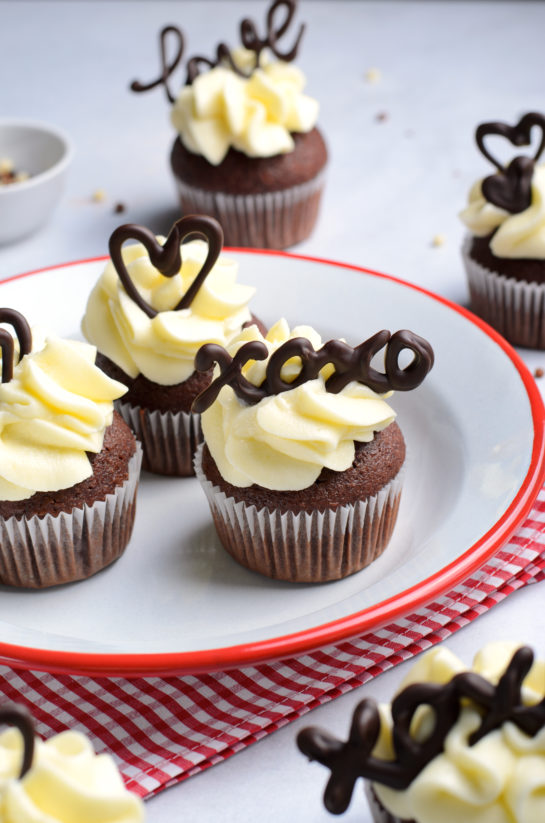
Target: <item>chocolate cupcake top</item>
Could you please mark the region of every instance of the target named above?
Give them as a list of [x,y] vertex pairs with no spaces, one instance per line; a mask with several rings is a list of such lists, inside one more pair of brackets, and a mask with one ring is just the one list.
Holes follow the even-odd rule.
[[[183,218],[175,223],[167,239],[155,236],[145,227],[130,225],[118,227],[110,239],[110,259],[90,295],[81,325],[85,337],[130,377],[135,378],[140,374],[159,385],[174,385],[184,381],[194,372],[194,359],[199,347],[208,342],[226,346],[250,318],[249,302],[256,289],[236,283],[238,265],[235,260],[220,254],[223,237],[220,225],[210,217],[192,216]],[[140,241],[132,245],[123,245],[129,239]]]
[[[44,821],[51,823],[80,823],[84,820],[90,823],[142,823],[144,816],[143,804],[137,797],[126,789],[113,759],[107,754],[96,755],[90,742],[83,734],[68,729],[44,742],[33,735],[31,720],[22,707],[14,706],[12,710],[13,719],[6,719],[0,706],[0,722],[18,722],[18,716],[25,718],[24,737],[15,727],[0,733],[0,801],[3,823],[19,823],[23,820]],[[21,764],[30,752],[30,760],[21,776]]]
[[70,487],[93,475],[87,452],[96,453],[101,451],[106,428],[111,424],[113,416],[113,400],[125,393],[127,387],[111,379],[95,366],[96,349],[88,344],[44,335],[35,328],[32,333],[23,316],[10,309],[0,309],[0,323],[12,325],[16,333],[16,340],[7,328],[0,329],[0,342],[2,353],[2,382],[0,386],[0,499],[13,501],[29,498],[37,491],[56,491]]
[[[545,165],[539,165],[538,161],[545,147],[545,115],[531,112],[523,116],[516,125],[510,127],[507,123],[494,122],[481,124],[476,131],[476,142],[482,153],[496,168],[495,173],[475,183],[470,191],[468,206],[459,215],[474,237],[486,237],[491,235],[490,248],[494,255],[505,258],[532,259],[545,260]],[[534,156],[518,155],[505,166],[491,154],[486,141],[492,136],[500,136],[516,147],[529,145],[534,132],[539,132],[539,141]]]
[[[306,81],[302,72],[293,63],[305,26],[294,32],[292,24],[296,8],[296,0],[274,0],[267,13],[265,31],[260,34],[255,23],[247,17],[239,24],[242,47],[231,50],[224,42],[217,46],[215,59],[197,56],[188,60],[187,83],[175,98],[168,85],[170,76],[182,59],[184,48],[183,36],[175,26],[166,27],[161,33],[162,73],[158,80],[145,84],[134,82],[131,87],[137,92],[163,84],[173,105],[171,119],[186,149],[205,158],[212,165],[220,164],[231,147],[250,157],[270,157],[294,150],[293,132],[308,132],[315,126],[318,115],[318,103],[303,93]],[[173,62],[167,63],[166,50],[168,38],[177,40]]]
[[421,657],[409,673],[391,706],[377,706],[373,700],[363,700],[355,710],[350,739],[345,744],[316,728],[304,729],[298,737],[298,745],[306,755],[327,765],[333,771],[324,798],[329,811],[340,813],[347,808],[355,782],[360,776],[369,779],[382,805],[394,816],[423,823],[483,823],[538,823],[545,818],[545,661],[534,662],[532,650],[512,643],[490,643],[476,657],[470,671],[448,650],[437,647]]
[[[318,333],[306,325],[290,330],[285,320],[279,320],[264,338],[254,325],[244,330],[225,351],[207,345],[197,354],[196,369],[207,370],[215,361],[220,365],[214,381],[196,400],[193,408],[201,413],[202,428],[208,447],[223,478],[234,486],[245,487],[253,484],[281,491],[304,489],[313,484],[324,468],[342,472],[351,466],[355,453],[355,441],[367,442],[394,420],[395,414],[385,400],[394,388],[409,388],[421,382],[434,360],[429,344],[411,333],[398,333],[395,341],[388,331],[380,332],[355,349],[340,341],[331,341],[324,346]],[[391,341],[392,347],[386,358],[386,373],[379,372],[370,366],[371,357]],[[410,347],[415,355],[410,367],[400,370],[397,361],[400,350]]]

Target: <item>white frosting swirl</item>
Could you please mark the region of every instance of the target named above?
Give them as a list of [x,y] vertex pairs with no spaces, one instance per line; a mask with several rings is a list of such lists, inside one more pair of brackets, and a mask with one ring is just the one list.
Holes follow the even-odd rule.
[[459,214],[462,220],[474,236],[484,237],[496,231],[490,243],[491,252],[498,257],[513,258],[545,259],[545,165],[535,166],[531,187],[531,204],[527,209],[514,215],[488,202],[482,194],[482,180],[476,182],[470,190],[468,206]]
[[[334,394],[325,390],[325,381],[333,367],[325,367],[317,378],[278,395],[266,397],[254,405],[247,405],[238,399],[230,386],[223,387],[216,400],[201,416],[203,432],[210,451],[223,478],[234,486],[245,487],[255,483],[265,488],[279,490],[300,490],[313,484],[324,467],[339,471],[349,469],[355,457],[355,441],[370,442],[375,432],[383,429],[393,421],[395,414],[382,397],[360,383],[351,382],[341,392]],[[259,340],[265,343],[271,354],[290,338],[307,337],[316,351],[323,345],[320,336],[309,326],[295,327],[291,333],[285,320],[280,320],[263,339],[255,325],[245,329],[232,343],[229,350],[232,355],[242,344],[250,340]],[[267,361],[254,361],[242,369],[245,376],[257,386],[264,380]],[[287,380],[299,373],[297,358],[292,358],[283,369],[282,376]]]
[[[315,126],[318,115],[318,102],[302,93],[306,82],[303,73],[293,64],[281,61],[268,61],[262,56],[260,66],[247,79],[240,76],[227,66],[220,65],[197,76],[191,85],[183,87],[172,109],[171,119],[185,147],[191,152],[201,155],[212,165],[219,165],[232,147],[251,157],[268,157],[293,151],[294,142],[290,132],[308,132]],[[255,54],[242,48],[232,52],[236,64],[245,69],[255,60]]]
[[[506,722],[473,745],[468,744],[469,735],[480,725],[480,716],[475,707],[467,701],[463,706],[458,720],[446,738],[443,752],[432,760],[405,790],[394,790],[374,782],[373,787],[382,803],[392,814],[405,819],[414,819],[421,823],[495,823],[541,823],[545,818],[545,727],[533,737],[526,735],[512,723]],[[457,673],[464,670],[462,663],[450,652],[439,647],[420,658],[400,688],[416,682],[446,683]],[[487,645],[474,659],[473,670],[494,683],[498,682],[518,645],[500,642]],[[523,684],[523,699],[526,704],[538,702],[545,694],[545,662],[539,661],[534,664]],[[392,756],[389,709],[381,707],[382,724],[381,738],[374,752],[381,756]],[[415,737],[423,740],[429,731],[430,713],[425,711],[416,717]]]
[[0,820],[4,823],[92,823],[141,823],[144,819],[143,804],[136,796],[127,790],[111,756],[106,754],[95,755],[91,744],[85,736],[75,731],[67,731],[53,737],[46,742],[37,739],[33,765],[21,781],[17,779],[22,758],[22,736],[14,728],[0,734]]
[[113,401],[127,391],[124,385],[108,377],[95,366],[96,348],[85,343],[50,337],[44,343],[33,329],[33,350],[15,366],[12,381],[0,385],[0,500],[19,500],[28,498],[38,491],[56,491],[70,487],[92,475],[92,468],[86,452],[98,453],[102,448],[105,429],[111,424],[113,416]]
[[[128,296],[110,260],[90,295],[82,323],[82,330],[87,339],[132,378],[142,374],[150,380],[162,385],[175,385],[187,379],[194,370],[194,358],[199,348],[210,341],[225,347],[251,317],[248,304],[255,292],[254,288],[236,283],[238,264],[232,259],[221,254],[188,309],[173,310],[188,289],[203,265],[207,252],[207,244],[199,239],[183,244],[182,265],[179,273],[170,278],[165,277],[152,264],[143,244],[124,246],[122,253],[129,275],[143,296],[159,313],[152,319]],[[165,238],[158,238],[161,244]]]

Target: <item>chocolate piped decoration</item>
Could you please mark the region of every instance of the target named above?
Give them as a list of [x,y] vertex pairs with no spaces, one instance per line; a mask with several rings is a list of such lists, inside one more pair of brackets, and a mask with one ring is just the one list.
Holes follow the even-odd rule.
[[[182,59],[185,46],[185,42],[183,33],[180,28],[174,25],[169,25],[160,30],[160,50],[161,72],[158,78],[145,84],[136,80],[131,83],[130,87],[132,91],[138,92],[143,92],[148,91],[160,85],[164,87],[168,99],[170,103],[174,103],[176,98],[170,90],[169,79],[178,66]],[[173,35],[175,42],[176,51],[170,63],[167,58],[167,39],[169,35]]]
[[[354,712],[349,738],[345,743],[315,727],[304,728],[297,737],[297,744],[302,753],[332,770],[324,796],[324,804],[331,813],[341,814],[348,808],[356,780],[362,777],[397,790],[406,789],[427,764],[443,751],[446,737],[457,722],[462,706],[462,700],[471,700],[482,714],[481,723],[469,738],[468,743],[472,745],[506,722],[512,722],[525,734],[532,737],[545,726],[545,697],[537,704],[527,706],[523,704],[521,694],[522,684],[532,665],[534,656],[530,648],[522,647],[514,655],[496,686],[475,672],[465,672],[455,675],[447,684],[413,684],[404,689],[392,702],[392,739],[394,754],[394,760],[383,760],[371,754],[380,734],[380,716],[376,702],[370,697],[359,703]],[[416,712],[422,706],[430,707],[434,716],[433,730],[425,740],[419,741],[410,735],[411,724]]]
[[[206,371],[216,362],[220,368],[220,375],[194,400],[192,410],[200,414],[213,403],[224,385],[230,385],[239,399],[251,406],[268,396],[276,395],[295,388],[317,377],[325,365],[332,364],[335,370],[325,382],[326,391],[337,394],[353,380],[362,383],[378,393],[384,393],[391,390],[406,391],[416,388],[423,380],[432,367],[434,360],[433,349],[426,340],[407,330],[396,331],[393,335],[387,330],[382,330],[354,348],[339,340],[331,340],[315,351],[310,341],[302,337],[290,339],[280,346],[271,356],[267,365],[264,382],[258,387],[251,383],[242,375],[241,368],[251,360],[264,360],[268,356],[265,344],[255,341],[243,345],[232,359],[226,350],[216,344],[206,344],[199,349],[195,362],[196,371]],[[285,381],[280,373],[289,360],[296,357],[300,359],[300,371],[293,381]],[[371,366],[371,359],[386,345],[385,362],[385,373],[378,371]],[[413,358],[410,364],[404,368],[399,367],[399,356],[404,349],[413,352]]]
[[22,779],[31,767],[34,754],[35,739],[34,730],[34,724],[31,715],[24,706],[12,703],[8,703],[0,706],[0,723],[16,727],[21,733],[23,740],[23,756],[18,779]]
[[145,227],[133,224],[126,224],[118,227],[112,234],[109,241],[110,258],[127,293],[136,304],[152,319],[159,313],[142,296],[131,279],[122,256],[122,246],[128,240],[133,239],[143,244],[147,251],[151,262],[165,277],[172,277],[178,273],[182,265],[181,243],[189,237],[199,237],[208,243],[208,253],[203,266],[187,291],[175,307],[174,311],[188,308],[219,257],[223,244],[223,232],[221,226],[214,218],[203,215],[190,215],[175,222],[164,244],[160,245],[153,233]]
[[[498,169],[497,173],[484,179],[482,185],[483,195],[487,201],[511,213],[518,213],[528,208],[531,203],[531,185],[535,164],[545,148],[545,115],[539,113],[531,112],[524,115],[516,125],[512,126],[502,122],[491,122],[478,125],[475,136],[477,144],[483,155]],[[506,168],[490,153],[485,144],[485,138],[490,135],[498,135],[506,138],[514,146],[528,146],[531,142],[531,131],[534,126],[541,128],[541,140],[533,158],[522,155],[515,157]]]
[[[250,18],[244,18],[240,24],[240,35],[242,46],[255,54],[255,63],[248,71],[244,71],[233,59],[231,49],[222,41],[216,46],[215,60],[198,54],[192,57],[187,61],[186,85],[190,85],[201,72],[202,68],[211,69],[219,65],[226,65],[239,76],[248,79],[259,66],[261,53],[267,48],[280,60],[290,62],[296,58],[305,27],[302,23],[295,40],[291,48],[281,51],[278,42],[289,29],[297,6],[296,0],[274,0],[267,12],[266,21],[266,32],[263,38],[259,37],[255,22]],[[129,88],[136,92],[145,92],[162,84],[169,101],[173,104],[176,99],[170,88],[169,81],[182,59],[185,45],[183,32],[176,26],[170,25],[160,30],[160,50],[161,72],[158,78],[145,84],[134,80]],[[171,61],[167,59],[166,39],[170,34],[175,40],[176,51]],[[279,12],[281,16],[285,8],[284,18],[279,21]]]
[[[6,308],[0,308],[0,323],[10,324],[15,331],[19,344],[19,354],[18,363],[26,354],[30,353],[32,346],[32,337],[30,327],[24,316],[14,309]],[[7,383],[12,379],[13,373],[15,353],[14,340],[12,335],[5,329],[0,329],[0,349],[2,353],[2,372],[1,383]]]

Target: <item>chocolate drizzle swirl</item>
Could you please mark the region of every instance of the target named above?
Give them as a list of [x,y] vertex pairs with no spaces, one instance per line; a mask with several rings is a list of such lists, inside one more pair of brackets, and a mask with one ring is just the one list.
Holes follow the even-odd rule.
[[[481,723],[469,738],[469,746],[474,744],[507,721],[514,723],[521,731],[532,737],[545,726],[545,697],[537,704],[528,707],[522,703],[521,690],[523,681],[532,666],[534,657],[531,648],[522,647],[514,655],[496,686],[474,672],[457,673],[447,684],[412,684],[398,694],[392,704],[392,736],[394,760],[383,760],[373,756],[372,752],[380,733],[380,717],[376,702],[369,698],[362,701],[355,709],[348,741],[344,742],[315,727],[304,728],[297,737],[298,749],[312,760],[317,760],[332,771],[324,795],[324,804],[331,813],[341,814],[348,808],[355,783],[360,776],[398,790],[406,789],[428,763],[443,751],[446,737],[457,721],[462,707],[462,700],[469,699],[481,713]],[[411,722],[420,706],[428,706],[434,714],[434,726],[429,736],[424,741],[417,741],[411,735]]]
[[23,740],[23,756],[18,779],[22,779],[31,767],[34,754],[35,741],[33,720],[26,708],[21,705],[12,703],[8,703],[0,706],[0,723],[10,725],[16,727],[21,733]]
[[182,263],[181,243],[190,236],[203,238],[208,244],[208,253],[203,266],[187,291],[175,307],[174,311],[188,308],[219,257],[223,244],[223,232],[219,223],[212,217],[201,215],[190,215],[175,222],[164,244],[160,245],[153,233],[145,227],[133,224],[125,224],[117,228],[112,234],[109,241],[110,258],[127,293],[136,304],[151,318],[155,317],[158,313],[142,296],[131,279],[123,259],[122,250],[123,244],[128,240],[133,239],[142,243],[148,252],[151,263],[166,277],[171,277],[179,273]]
[[[322,368],[329,364],[334,365],[334,371],[325,383],[326,390],[332,393],[338,393],[352,381],[360,382],[380,394],[391,390],[406,391],[416,388],[423,380],[432,367],[434,360],[433,350],[426,340],[407,330],[399,330],[392,335],[388,330],[382,330],[354,348],[339,340],[330,340],[316,352],[307,338],[293,338],[281,345],[270,357],[263,383],[259,386],[252,384],[242,373],[243,365],[252,360],[263,360],[268,357],[266,344],[256,341],[244,344],[232,359],[225,349],[215,344],[206,344],[199,349],[195,361],[196,371],[207,371],[216,362],[220,368],[220,375],[194,400],[192,410],[200,414],[214,402],[223,386],[230,385],[239,399],[249,404],[254,404],[266,397],[296,388],[304,383],[317,378]],[[281,372],[286,363],[293,358],[300,358],[300,372],[290,383],[283,379]],[[385,373],[379,372],[371,366],[371,360],[386,344]],[[399,356],[405,348],[413,353],[413,361],[403,369],[399,365]]]
[[[211,69],[221,64],[226,65],[239,76],[248,79],[259,66],[261,54],[267,48],[280,60],[290,62],[296,58],[301,40],[306,26],[301,24],[292,47],[282,51],[277,43],[290,28],[297,6],[296,0],[274,0],[267,11],[266,20],[266,30],[264,38],[258,35],[256,25],[251,18],[244,18],[240,24],[240,38],[243,47],[255,54],[254,64],[248,71],[244,71],[233,59],[231,50],[223,41],[217,45],[215,59],[196,54],[188,60],[186,68],[186,85],[191,85],[203,68]],[[164,87],[169,102],[174,103],[176,99],[171,90],[169,83],[170,78],[182,60],[185,44],[183,32],[176,25],[169,25],[160,30],[160,52],[161,72],[158,78],[147,83],[134,80],[129,88],[136,92],[145,92],[160,85]],[[169,36],[173,39],[176,50],[171,61],[167,60],[167,50],[166,41]],[[285,9],[283,19],[278,18],[282,14]]]
[[[484,179],[482,185],[483,195],[487,201],[511,213],[518,213],[528,208],[531,203],[531,185],[535,164],[545,148],[545,115],[539,113],[531,112],[524,115],[516,125],[512,126],[502,122],[490,122],[478,125],[475,136],[477,145],[483,155],[497,168],[498,172]],[[517,156],[505,167],[490,153],[485,144],[485,138],[490,135],[498,135],[506,138],[514,146],[530,146],[532,128],[536,126],[541,129],[541,140],[533,158],[522,155]]]
[[[24,316],[14,309],[6,308],[0,308],[0,323],[11,325],[15,332],[19,343],[19,360],[31,351],[32,345],[32,337],[30,327]],[[14,340],[11,334],[5,329],[0,329],[0,349],[2,353],[2,370],[1,383],[7,383],[12,379],[13,374],[15,351]]]

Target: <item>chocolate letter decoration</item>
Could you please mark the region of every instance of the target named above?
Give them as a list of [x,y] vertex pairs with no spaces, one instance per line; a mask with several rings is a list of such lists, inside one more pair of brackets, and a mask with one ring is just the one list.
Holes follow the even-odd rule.
[[[200,349],[195,360],[195,369],[206,372],[216,361],[220,367],[220,374],[203,393],[198,396],[193,405],[193,411],[200,413],[211,405],[224,385],[229,385],[240,399],[249,404],[254,404],[268,396],[277,395],[317,378],[323,367],[331,363],[335,370],[325,383],[326,390],[331,393],[338,393],[352,381],[360,382],[380,394],[391,390],[404,391],[416,388],[423,380],[432,367],[434,360],[433,349],[427,341],[410,331],[401,330],[391,335],[388,330],[382,330],[355,348],[339,340],[330,340],[316,352],[307,338],[292,338],[280,346],[271,356],[267,365],[265,379],[260,386],[253,385],[242,375],[241,369],[249,360],[265,360],[268,354],[265,344],[255,341],[242,345],[233,360],[225,349],[215,344],[207,344]],[[286,381],[281,374],[283,368],[292,357],[300,359],[300,371],[292,381]],[[379,372],[371,366],[371,360],[386,344],[385,373]],[[404,349],[413,353],[413,360],[404,368],[399,367],[399,356]]]
[[[30,353],[32,346],[32,337],[30,327],[24,316],[17,311],[9,308],[0,308],[0,323],[8,324],[12,326],[16,334],[19,344],[19,360],[25,355]],[[0,349],[2,353],[2,372],[1,383],[7,383],[13,378],[14,356],[15,352],[14,347],[14,341],[12,335],[5,329],[0,329]]]
[[[174,103],[176,98],[171,91],[168,80],[174,71],[175,71],[182,59],[185,46],[183,31],[174,25],[170,25],[163,28],[160,32],[160,51],[161,73],[157,79],[148,83],[144,84],[136,80],[131,83],[130,87],[132,91],[139,92],[144,92],[152,89],[160,85],[164,87],[167,98],[170,103]],[[176,50],[175,54],[170,64],[167,59],[167,39],[169,35],[173,35],[175,40]]]
[[[469,745],[473,744],[508,721],[517,725],[520,730],[531,737],[545,726],[545,696],[540,703],[529,706],[522,704],[521,689],[522,683],[533,663],[533,651],[527,647],[521,647],[516,653],[496,686],[474,672],[466,672],[455,675],[447,684],[412,684],[398,694],[392,704],[392,739],[395,756],[393,760],[383,760],[372,755],[380,730],[380,717],[376,702],[368,697],[355,708],[348,741],[343,742],[315,727],[304,728],[297,737],[297,744],[302,753],[332,770],[324,796],[324,804],[331,813],[340,814],[348,808],[355,783],[360,776],[398,790],[407,788],[428,763],[443,751],[445,739],[457,721],[463,701],[470,699],[482,713],[481,726],[469,737]],[[411,736],[410,727],[416,712],[421,706],[428,706],[434,714],[434,725],[431,733],[424,741],[418,741]]]
[[147,251],[151,262],[165,277],[171,277],[179,272],[182,264],[181,244],[187,237],[194,236],[204,239],[208,244],[208,255],[199,273],[185,294],[173,310],[178,310],[188,308],[219,257],[223,244],[223,232],[220,225],[214,218],[202,215],[191,215],[178,220],[173,226],[164,244],[160,246],[155,236],[149,229],[133,224],[127,224],[120,226],[112,233],[109,243],[110,258],[127,293],[136,304],[151,318],[155,317],[158,313],[142,296],[131,279],[122,256],[122,246],[128,240],[133,239],[143,244]]
[[[523,116],[517,124],[512,126],[502,122],[491,122],[478,125],[475,136],[477,145],[483,155],[498,169],[497,173],[484,179],[482,185],[483,195],[489,202],[512,213],[518,213],[528,208],[531,203],[531,184],[535,164],[545,148],[545,115],[539,113],[531,112]],[[541,140],[533,158],[522,155],[514,158],[506,168],[490,153],[485,144],[485,138],[490,135],[504,136],[514,146],[529,146],[531,141],[531,132],[533,127],[541,128]]]
[[8,703],[0,706],[0,723],[10,725],[15,727],[20,731],[23,738],[23,756],[18,779],[22,779],[29,770],[32,764],[35,742],[33,721],[30,714],[24,706],[12,703]]

